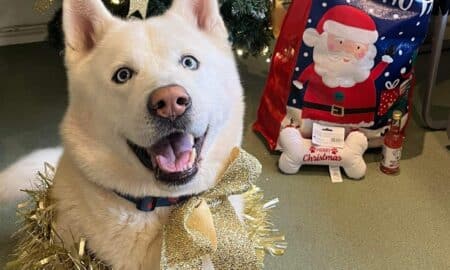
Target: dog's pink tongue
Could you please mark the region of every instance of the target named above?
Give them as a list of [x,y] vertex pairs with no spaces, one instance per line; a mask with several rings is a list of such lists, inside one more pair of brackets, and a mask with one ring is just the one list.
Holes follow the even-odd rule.
[[178,155],[175,159],[169,158],[168,158],[162,155],[158,155],[156,158],[157,163],[159,168],[164,171],[170,173],[181,172],[186,170],[189,169],[189,162],[190,156],[192,151],[186,151]]
[[173,134],[160,142],[152,148],[151,155],[154,159],[161,170],[165,172],[170,173],[181,172],[189,169],[190,163],[190,159],[192,152],[194,141],[192,135],[186,134]]

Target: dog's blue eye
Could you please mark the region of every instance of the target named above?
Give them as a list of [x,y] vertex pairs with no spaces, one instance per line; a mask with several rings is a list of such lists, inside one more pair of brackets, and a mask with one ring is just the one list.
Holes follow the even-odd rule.
[[121,67],[123,68],[118,69],[114,75],[112,79],[115,83],[119,84],[123,84],[125,83],[132,78],[134,73],[132,69],[125,67]]
[[181,58],[181,63],[184,68],[192,70],[196,70],[199,68],[200,64],[198,60],[193,56],[189,55],[186,55]]

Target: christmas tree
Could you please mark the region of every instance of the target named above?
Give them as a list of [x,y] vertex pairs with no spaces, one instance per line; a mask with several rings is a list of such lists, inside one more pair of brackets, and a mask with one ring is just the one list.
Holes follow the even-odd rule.
[[[271,0],[219,0],[221,13],[230,34],[229,39],[232,44],[234,49],[238,50],[239,54],[246,55],[257,55],[262,52],[267,52],[267,49],[273,37],[270,24],[270,16],[272,4]],[[146,18],[164,13],[170,6],[173,0],[103,0],[106,7],[115,15],[124,18],[131,17]],[[62,13],[60,9],[49,24],[49,41],[52,46],[60,50],[63,49],[62,19],[61,18]],[[45,2],[50,3],[54,0],[37,0],[41,5]]]

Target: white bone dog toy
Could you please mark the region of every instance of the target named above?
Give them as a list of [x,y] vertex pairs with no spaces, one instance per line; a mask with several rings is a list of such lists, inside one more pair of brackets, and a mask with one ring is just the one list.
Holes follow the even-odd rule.
[[279,142],[283,152],[279,160],[279,167],[281,171],[287,174],[296,174],[303,164],[314,165],[326,165],[339,166],[343,168],[348,177],[356,179],[360,179],[365,175],[367,166],[362,156],[368,147],[368,141],[364,134],[360,132],[351,132],[347,137],[345,141],[344,148],[339,148],[318,146],[314,146],[311,140],[304,139],[296,128],[288,127],[280,131]]

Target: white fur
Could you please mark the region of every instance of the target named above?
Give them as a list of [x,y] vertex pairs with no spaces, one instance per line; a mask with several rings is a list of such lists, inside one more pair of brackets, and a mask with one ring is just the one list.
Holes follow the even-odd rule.
[[8,167],[0,173],[0,203],[12,201],[16,201],[21,198],[25,197],[26,193],[21,191],[22,190],[33,188],[33,183],[37,176],[37,171],[43,171],[44,167],[44,162],[48,162],[51,166],[56,166],[59,158],[62,152],[62,147],[57,147],[55,148],[51,148],[35,151],[26,156],[21,158],[13,164]]
[[[57,227],[67,244],[81,236],[87,237],[89,249],[115,269],[159,269],[159,262],[162,226],[167,220],[171,208],[157,208],[154,212],[146,213],[136,210],[134,205],[114,194],[113,190],[136,196],[176,196],[201,192],[215,185],[219,174],[223,171],[232,148],[241,144],[244,107],[241,86],[236,66],[216,0],[175,0],[172,8],[162,16],[151,18],[145,21],[124,21],[111,17],[99,0],[64,0],[64,30],[66,34],[66,64],[68,76],[70,102],[61,127],[64,152],[57,169],[52,197],[57,201]],[[171,84],[177,84],[184,87],[192,99],[193,124],[186,129],[198,137],[208,130],[201,156],[202,160],[199,171],[192,181],[185,185],[177,187],[170,187],[156,180],[153,173],[143,166],[126,144],[127,139],[142,146],[151,146],[164,131],[156,128],[147,112],[146,103],[153,90]],[[123,85],[114,84],[111,79],[115,70],[123,66],[131,67],[136,73],[132,80]],[[185,70],[178,62],[183,54],[193,54],[201,63],[198,71]],[[239,215],[243,208],[241,200],[237,198],[232,200]],[[204,264],[204,269],[214,269],[207,257]]]

